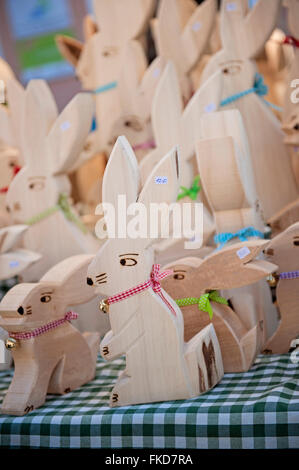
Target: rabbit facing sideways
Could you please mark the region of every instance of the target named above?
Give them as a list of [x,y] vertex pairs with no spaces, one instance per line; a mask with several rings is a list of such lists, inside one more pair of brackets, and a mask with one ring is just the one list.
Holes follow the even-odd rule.
[[[249,285],[258,281],[275,271],[276,265],[264,261],[254,260],[268,242],[257,240],[235,244],[213,253],[202,260],[198,258],[186,258],[178,260],[165,266],[164,269],[172,269],[173,274],[162,281],[162,286],[173,299],[185,299],[191,297],[195,298],[191,305],[181,306],[184,320],[185,341],[189,341],[200,331],[212,322],[219,340],[225,373],[247,371],[250,367],[261,348],[261,335],[258,323],[250,329],[247,329],[238,314],[231,306],[211,301],[213,316],[210,321],[208,314],[200,310],[199,300],[202,295],[216,289],[230,289]],[[245,248],[247,255],[243,258],[239,255]]]
[[265,351],[269,353],[279,354],[283,354],[288,352],[291,346],[291,341],[299,335],[298,307],[299,299],[299,221],[289,227],[284,231],[273,238],[265,249],[264,252],[268,260],[274,263],[279,267],[274,277],[274,285],[276,285],[276,298],[280,316],[278,328],[265,346]]
[[[39,254],[23,249],[15,247],[19,244],[24,233],[29,228],[24,225],[16,225],[14,226],[10,226],[0,229],[0,281],[3,280],[9,279],[20,274],[30,266],[36,262],[42,257]],[[4,353],[2,359],[0,362],[0,370],[4,370],[10,367],[11,363],[11,355],[4,347],[4,341],[5,336],[4,331],[0,329],[0,348]]]
[[209,40],[212,34],[215,23],[217,8],[217,4],[216,0],[205,0],[199,6],[194,0],[160,0],[157,15],[151,22],[152,30],[156,48],[159,56],[174,63],[179,79],[181,89],[185,103],[188,102],[194,90],[193,73],[196,69],[208,45]]
[[[186,344],[183,338],[183,319],[181,311],[175,303],[164,291],[159,289],[159,266],[154,265],[153,238],[147,237],[111,238],[107,240],[89,266],[87,283],[94,286],[99,293],[106,296],[130,289],[136,293],[134,287],[152,278],[151,288],[137,290],[138,295],[124,296],[122,302],[110,306],[111,331],[107,333],[100,345],[100,350],[103,357],[110,360],[126,353],[126,368],[112,390],[110,405],[115,406],[194,397],[216,385],[223,375],[223,366],[218,341],[212,324],[205,328]],[[140,191],[139,184],[140,177],[136,157],[127,140],[123,137],[119,137],[110,156],[103,179],[103,202],[108,202],[117,208],[118,194],[126,194],[127,204],[142,203],[149,215],[151,203],[171,203],[176,200],[178,185],[178,158],[176,148],[172,149],[158,164],[153,170]],[[161,174],[164,178],[165,184],[156,183]],[[109,304],[109,296],[104,305]],[[162,225],[168,222],[164,218]]]
[[97,130],[93,133],[95,138],[92,144],[94,154],[101,152],[110,152],[108,143],[111,136],[111,129],[114,117],[119,115],[121,109],[118,82],[123,61],[125,46],[129,40],[137,38],[145,31],[148,21],[154,9],[154,0],[109,0],[93,0],[96,23],[89,15],[84,20],[85,44],[66,36],[56,36],[57,44],[61,53],[76,69],[76,73],[84,89],[94,91],[96,107]]
[[[216,240],[221,248],[221,240],[228,244],[235,243],[244,231],[245,239],[251,237],[264,236],[265,224],[260,202],[256,189],[247,136],[240,112],[235,109],[211,113],[202,116],[198,125],[201,138],[197,143],[197,160],[203,187],[210,207],[214,216],[217,236]],[[272,299],[270,289],[265,280],[261,280],[256,284],[225,292],[223,296],[228,296],[234,305],[234,309],[248,329],[252,328],[258,323],[262,331],[262,347],[272,335],[278,326],[278,314]]]
[[23,242],[23,247],[43,255],[40,261],[26,271],[23,276],[25,281],[38,281],[45,272],[52,266],[63,259],[76,254],[96,252],[99,242],[81,226],[73,208],[68,206],[66,198],[70,195],[71,186],[66,171],[74,164],[79,154],[89,130],[93,111],[93,102],[91,97],[86,94],[76,95],[59,116],[54,99],[46,82],[39,80],[30,82],[25,92],[22,126],[23,137],[22,142],[22,152],[25,164],[15,177],[12,182],[7,193],[6,205],[14,222],[27,224],[30,228],[24,233]]
[[45,401],[47,393],[56,394],[64,394],[83,385],[94,378],[100,333],[81,333],[69,323],[73,317],[72,312],[66,313],[68,306],[85,303],[93,298],[95,294],[85,283],[87,267],[93,257],[92,255],[77,255],[64,260],[48,271],[39,283],[25,283],[14,286],[5,296],[0,303],[0,326],[8,332],[7,347],[11,348],[15,366],[14,377],[2,404],[1,413],[21,416],[41,406]]
[[[241,112],[248,138],[258,197],[266,220],[288,204],[294,201],[298,194],[289,156],[283,141],[283,134],[279,122],[267,104],[254,92],[247,92],[253,89],[257,70],[256,65],[251,59],[260,51],[275,26],[280,4],[280,0],[274,0],[270,2],[266,0],[259,0],[250,11],[247,11],[247,0],[237,0],[233,2],[223,0],[221,8],[221,34],[223,49],[215,54],[210,60],[203,72],[202,79],[202,84],[217,70],[221,72],[222,82],[222,97],[221,105],[227,108],[236,108]],[[265,90],[263,86],[257,91],[263,94]]]

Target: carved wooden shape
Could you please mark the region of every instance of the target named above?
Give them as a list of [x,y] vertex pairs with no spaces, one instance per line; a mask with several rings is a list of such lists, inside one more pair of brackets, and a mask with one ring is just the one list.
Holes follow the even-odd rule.
[[[292,279],[279,279],[276,288],[276,293],[277,303],[280,314],[280,319],[278,328],[274,334],[269,340],[265,346],[265,350],[277,354],[287,353],[291,346],[291,341],[299,335],[298,307],[299,301],[299,277]],[[299,258],[298,254],[299,248],[299,221],[272,239],[265,250],[265,254],[270,261],[275,263],[278,267],[277,273],[295,271],[299,271]]]
[[[173,275],[163,280],[162,284],[167,293],[174,299],[179,299],[189,297],[198,297],[216,288],[222,289],[245,286],[261,279],[275,270],[276,266],[270,263],[253,260],[268,242],[261,241],[251,241],[235,244],[208,256],[203,260],[196,258],[185,258],[169,264],[165,268],[173,270]],[[184,322],[185,341],[188,341],[209,324],[213,323],[220,345],[225,372],[236,372],[245,371],[249,369],[261,347],[261,339],[260,330],[257,324],[249,329],[244,324],[238,314],[230,306],[211,301],[213,316],[211,321],[207,312],[200,311],[198,305],[182,306]],[[248,249],[248,256],[241,260],[238,255],[243,248]]]
[[[34,338],[18,340],[16,348],[12,350],[15,367],[14,377],[2,404],[1,413],[21,416],[43,405],[47,393],[60,394],[66,393],[83,385],[94,377],[99,341],[99,333],[86,333],[82,334],[67,321],[60,326]],[[67,259],[52,268],[39,283],[18,284],[7,293],[0,303],[0,326],[9,332],[28,332],[47,324],[52,321],[63,318],[67,310],[68,305],[85,303],[94,297],[94,291],[85,282],[87,267],[93,255],[79,255]]]
[[[186,398],[198,395],[214,386],[222,378],[223,368],[219,346],[214,329],[211,324],[188,342],[184,344],[183,318],[180,310],[172,299],[162,290],[163,295],[171,306],[172,312],[158,294],[150,288],[136,295],[110,306],[111,331],[105,335],[100,347],[103,357],[109,360],[126,353],[126,369],[117,382],[111,393],[110,406],[117,406],[166,400]],[[144,204],[148,212],[150,203],[172,202],[176,200],[178,185],[178,158],[176,148],[172,149],[156,166],[141,189],[139,187],[139,172],[136,158],[126,139],[121,136],[117,141],[111,155],[104,175],[103,186],[103,201],[117,204],[117,196],[125,193],[128,205],[136,201]],[[155,239],[139,238],[133,239],[128,237],[119,239],[109,239],[99,251],[88,270],[88,283],[93,284],[98,292],[104,295],[111,295],[131,288],[149,279],[154,261],[154,255],[151,246]],[[167,178],[167,184],[156,184],[156,178],[162,175]]]
[[[216,71],[221,72],[222,82],[222,93],[221,98],[225,99],[235,94],[252,88],[257,70],[256,65],[251,59],[257,55],[270,35],[275,25],[280,4],[279,0],[270,1],[261,0],[248,12],[246,2],[242,0],[231,2],[224,0],[222,4],[221,15],[221,33],[223,49],[214,55],[203,72],[202,84]],[[283,135],[278,121],[269,107],[253,92],[227,105],[225,109],[236,108],[241,112],[248,138],[251,158],[256,184],[257,193],[266,219],[272,216],[287,204],[295,200],[297,196],[297,190],[286,147],[283,142]]]

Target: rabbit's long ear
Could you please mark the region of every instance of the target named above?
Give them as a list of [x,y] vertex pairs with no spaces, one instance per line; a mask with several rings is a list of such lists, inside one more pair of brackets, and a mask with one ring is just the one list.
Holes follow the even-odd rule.
[[126,195],[128,205],[137,201],[138,191],[139,193],[140,180],[138,164],[134,153],[128,141],[124,136],[119,136],[114,146],[107,164],[103,178],[102,191],[102,198],[103,202],[112,204],[115,208],[118,207],[118,195]]
[[22,137],[22,124],[23,110],[25,102],[25,90],[21,83],[14,79],[12,79],[7,82],[7,94],[9,106],[11,117],[12,127],[14,135],[15,145],[21,150],[23,146]]
[[182,124],[183,128],[182,133],[184,137],[185,151],[184,153],[188,159],[193,155],[196,143],[200,137],[200,120],[203,115],[212,113],[218,109],[221,98],[223,85],[222,75],[220,71],[216,71],[196,92],[188,103],[182,115]]
[[228,289],[242,287],[259,281],[276,270],[278,266],[263,260],[259,260],[253,261],[256,257],[266,246],[269,242],[262,240],[254,240],[245,242],[236,243],[231,246],[227,247],[215,252],[203,260],[197,272],[196,276],[201,285],[204,281],[208,290],[215,289]]
[[83,48],[83,44],[78,40],[68,36],[61,35],[57,35],[55,38],[56,44],[61,54],[72,66],[76,67],[80,58]]
[[40,254],[23,249],[17,249],[0,255],[0,280],[8,279],[18,275],[25,271],[27,269],[33,264],[40,260],[43,257]]
[[94,0],[94,8],[95,16],[101,32],[105,38],[105,39],[110,38],[114,40],[114,42],[122,44],[130,39],[137,38],[144,30],[149,19],[153,12],[155,5],[155,0],[108,0]]
[[150,175],[148,177],[142,189],[138,198],[138,202],[144,203],[147,208],[150,203],[158,203],[156,204],[165,203],[170,204],[176,201],[179,188],[179,160],[177,147],[175,147],[168,152],[154,168]]
[[168,62],[163,72],[163,74],[157,86],[152,105],[152,125],[156,143],[156,146],[160,148],[163,153],[167,152],[171,145],[176,145],[179,133],[181,115],[183,111],[183,106],[180,88],[176,71],[172,62]]
[[4,105],[0,105],[0,139],[7,145],[8,145],[12,146],[16,144],[14,136],[11,117],[11,113],[9,109],[5,106]]
[[165,67],[167,62],[165,58],[158,56],[152,62],[145,72],[143,76],[142,81],[139,88],[139,109],[142,116],[146,119],[150,118],[153,99],[156,91],[157,86],[162,76]]
[[20,242],[20,240],[24,233],[28,228],[28,226],[19,224],[17,225],[10,226],[0,229],[0,253],[4,253],[12,249],[12,247],[16,245],[19,240]]
[[49,87],[45,81],[41,80],[31,80],[26,90],[24,105],[22,116],[22,129],[23,155],[26,165],[33,167],[37,166],[41,167],[45,167],[45,140],[53,123],[57,116],[57,109],[55,101]]
[[42,277],[40,281],[41,284],[56,283],[55,291],[55,295],[65,306],[75,305],[84,303],[92,299],[95,295],[94,290],[86,284],[87,270],[89,265],[94,257],[94,255],[87,254],[83,254],[70,257],[57,264]]
[[270,2],[266,0],[259,0],[248,12],[247,1],[243,0],[236,0],[232,2],[229,0],[223,0],[221,11],[221,35],[223,48],[238,57],[243,58],[254,58],[259,54],[270,36],[277,22],[277,18],[279,11],[281,0],[273,0]]
[[47,138],[47,143],[49,146],[49,165],[53,174],[57,174],[67,172],[75,163],[78,158],[83,147],[91,127],[92,120],[94,109],[94,101],[91,95],[86,93],[79,93],[72,99],[59,116],[52,127]]
[[217,8],[217,0],[205,0],[202,4],[198,6],[188,21],[184,29],[181,37],[182,47],[186,60],[187,71],[190,71],[196,64],[206,47],[211,34],[213,25],[215,23]]
[[141,81],[147,67],[147,61],[141,44],[135,40],[131,40],[126,45],[123,58],[121,74],[118,82],[121,102],[124,110],[129,114],[139,114],[138,105],[138,98],[137,100],[138,91]]
[[83,23],[83,27],[84,37],[86,41],[92,37],[92,36],[98,32],[98,27],[96,23],[93,19],[91,15],[86,15],[84,18]]

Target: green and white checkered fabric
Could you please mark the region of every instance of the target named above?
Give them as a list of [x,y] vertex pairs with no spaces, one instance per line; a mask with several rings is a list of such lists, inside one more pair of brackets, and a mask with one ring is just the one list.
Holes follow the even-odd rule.
[[[13,417],[0,415],[0,445],[5,447],[58,448],[147,448],[251,449],[299,448],[299,364],[295,364],[290,359],[290,355],[279,356],[259,356],[255,364],[249,372],[238,374],[226,374],[220,384],[211,391],[199,397],[189,400],[140,405],[109,409],[109,393],[120,371],[124,370],[125,360],[121,358],[110,363],[99,360],[95,380],[75,391],[61,397],[49,396],[44,406],[24,417]],[[12,376],[12,371],[0,372],[0,400],[4,396]]]
[[4,281],[0,281],[0,301],[8,291],[9,290],[17,283],[17,279],[15,276],[14,278],[8,279]]

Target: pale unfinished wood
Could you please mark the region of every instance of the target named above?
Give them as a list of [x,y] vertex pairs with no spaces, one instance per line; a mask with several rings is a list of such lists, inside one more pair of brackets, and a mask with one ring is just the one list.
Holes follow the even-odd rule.
[[[12,351],[15,367],[14,377],[2,404],[1,413],[21,416],[43,405],[46,399],[47,393],[58,394],[67,393],[83,385],[94,378],[100,333],[87,333],[82,334],[72,326],[69,321],[64,324],[42,335],[26,340],[18,340],[17,346]],[[7,332],[27,332],[53,321],[63,318],[70,303],[75,304],[85,303],[94,297],[94,291],[85,282],[87,267],[93,257],[92,255],[78,255],[65,260],[52,268],[39,283],[27,283],[16,285],[5,295],[0,304],[0,324]]]
[[[188,342],[184,343],[184,330],[182,313],[173,300],[162,290],[163,294],[175,312],[173,313],[153,289],[148,289],[119,303],[110,306],[111,331],[104,337],[100,347],[102,356],[109,360],[126,353],[126,368],[111,391],[110,406],[119,406],[140,403],[186,398],[198,395],[214,386],[223,376],[223,368],[219,345],[214,329],[211,324]],[[170,203],[176,200],[178,185],[178,157],[176,147],[164,156],[154,169],[140,191],[138,165],[133,151],[124,137],[119,137],[111,155],[104,175],[103,186],[103,202],[116,203],[118,194],[126,194],[128,204],[136,202],[144,203],[148,214],[150,203]],[[102,247],[90,265],[88,271],[88,284],[93,283],[97,291],[106,296],[118,293],[133,287],[149,279],[154,261],[152,246],[154,239],[147,238],[127,238],[111,238]],[[156,184],[156,176],[167,176],[167,184]]]
[[[299,102],[295,103],[291,100],[291,95],[295,93],[295,89],[292,85],[294,80],[298,89],[298,84],[296,81],[299,77],[299,48],[289,45],[285,45],[284,48],[293,50],[293,59],[286,78],[286,90],[284,99],[283,116],[283,129],[285,133],[285,137],[284,141],[290,150],[292,165],[296,180],[298,189],[299,189]],[[289,30],[292,36],[298,39],[299,31],[299,3],[295,0],[285,0],[283,4],[287,7],[288,15],[287,17]],[[298,102],[298,91],[295,97]]]
[[[276,294],[277,302],[280,314],[280,319],[278,328],[274,334],[269,340],[265,346],[265,351],[275,354],[283,354],[288,352],[291,346],[291,341],[299,335],[298,307],[299,301],[299,277],[292,279],[279,279],[276,288]],[[277,274],[284,272],[294,271],[298,271],[299,267],[299,258],[298,254],[299,248],[299,222],[297,222],[275,237],[270,242],[265,251],[267,258],[278,266]]]
[[[146,155],[140,163],[140,168],[142,181],[145,181],[148,175],[163,156],[173,146],[178,144],[180,155],[180,185],[190,188],[194,177],[197,173],[195,167],[195,142],[198,131],[196,124],[199,120],[201,115],[212,110],[217,109],[219,102],[221,90],[220,84],[221,78],[217,73],[202,87],[197,91],[184,110],[177,74],[173,65],[170,61],[166,67],[160,80],[157,86],[152,106],[152,122],[154,138],[157,147]],[[203,238],[204,242],[208,239],[214,229],[214,225],[207,208],[204,208],[204,231]],[[156,249],[161,252],[170,248],[177,241],[170,239],[162,242]],[[199,194],[198,201],[201,201],[201,194]],[[186,203],[186,197],[181,201]]]
[[271,235],[274,236],[288,228],[291,225],[299,220],[299,198],[294,201],[294,202],[289,204],[276,214],[268,220],[268,224],[270,225],[271,229]]
[[[7,205],[13,220],[17,223],[25,223],[29,220],[56,205],[61,193],[70,194],[71,187],[66,173],[68,169],[77,159],[89,131],[93,110],[93,103],[91,97],[85,94],[79,94],[72,100],[59,116],[58,115],[55,102],[46,83],[40,80],[30,82],[26,90],[23,120],[22,122],[23,140],[22,152],[25,160],[25,165],[12,181],[7,194]],[[23,247],[43,255],[42,259],[24,274],[24,279],[28,281],[37,281],[52,266],[64,258],[81,253],[91,253],[97,250],[99,243],[90,233],[83,233],[75,223],[66,219],[65,215],[60,210],[30,226],[23,237]],[[75,213],[74,209],[71,205],[71,210]]]
[[217,4],[216,0],[206,0],[199,5],[195,1],[185,0],[161,0],[158,8],[157,17],[152,23],[153,34],[158,55],[172,61],[176,68],[184,98],[186,102],[190,99],[193,90],[190,75],[198,63],[208,44],[216,18]]
[[[236,232],[246,227],[252,226],[264,234],[265,224],[260,202],[257,194],[251,162],[248,142],[242,118],[238,110],[227,110],[202,116],[199,125],[201,136],[205,138],[197,143],[197,160],[203,187],[214,216],[217,233]],[[244,288],[240,291],[236,290],[225,293],[234,297],[237,313],[244,323],[252,327],[257,324],[262,330],[262,345],[266,342],[278,326],[277,311],[272,301],[270,290],[265,281],[261,281],[257,284]],[[239,239],[233,238],[230,243],[234,243]]]
[[[238,243],[208,256],[203,260],[196,258],[187,258],[178,260],[165,266],[164,269],[173,269],[173,275],[163,280],[162,284],[167,293],[174,299],[180,299],[188,297],[198,297],[217,287],[223,289],[234,286],[235,288],[246,285],[246,279],[243,275],[243,271],[249,270],[248,284],[255,282],[270,274],[276,269],[276,265],[265,263],[255,265],[254,259],[267,243],[256,240],[248,243]],[[207,312],[200,311],[198,305],[182,306],[182,311],[184,319],[184,329],[185,341],[189,341],[195,335],[209,324],[213,324],[219,341],[223,360],[224,372],[235,372],[248,371],[261,347],[260,327],[256,324],[250,329],[245,326],[238,315],[230,306],[211,301],[213,316],[211,321]],[[238,258],[238,251],[245,247],[249,249],[249,255],[243,261]],[[255,278],[250,275],[255,271]]]
[[[257,69],[255,64],[251,59],[261,50],[276,24],[276,17],[280,1],[269,2],[261,0],[248,13],[243,0],[232,2],[225,0],[222,3],[221,16],[221,32],[223,49],[214,55],[203,72],[202,84],[217,71],[221,71],[223,90],[220,98],[224,99],[252,87]],[[227,109],[236,108],[241,112],[247,134],[258,196],[266,219],[270,217],[297,197],[297,190],[286,147],[283,142],[283,135],[278,121],[268,106],[255,93],[251,93],[226,106]]]
[[[18,246],[24,233],[28,227],[20,224],[19,225],[11,226],[0,229],[0,281],[2,280],[9,279],[20,274],[30,266],[36,262],[42,257],[38,254],[24,249],[18,248]],[[0,348],[5,350],[4,361],[0,365],[0,370],[5,370],[11,367],[12,360],[11,355],[4,347],[3,340],[4,342],[4,330],[0,329]]]
[[[124,0],[120,2],[116,0],[94,0],[95,23],[89,16],[85,21],[85,44],[68,37],[62,36],[57,36],[57,44],[61,53],[76,69],[76,73],[80,80],[84,89],[95,90],[112,82],[118,82],[123,61],[126,43],[130,40],[139,37],[145,30],[154,7],[154,0]],[[118,86],[106,92],[95,95],[97,126],[95,145],[92,152],[109,152],[109,143],[114,117],[120,113],[120,98]]]

